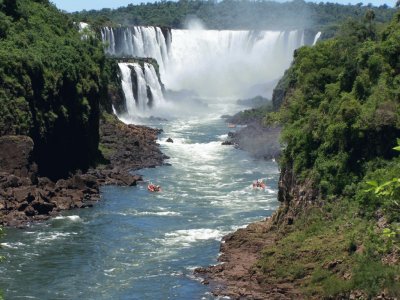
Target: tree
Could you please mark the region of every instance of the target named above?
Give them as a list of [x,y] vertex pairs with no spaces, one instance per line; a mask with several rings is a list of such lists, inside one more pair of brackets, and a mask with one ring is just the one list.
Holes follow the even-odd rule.
[[374,33],[373,35],[373,29],[372,27],[373,21],[375,18],[375,13],[372,9],[368,9],[365,15],[365,19],[368,21],[369,27],[369,33],[370,37],[373,37]]

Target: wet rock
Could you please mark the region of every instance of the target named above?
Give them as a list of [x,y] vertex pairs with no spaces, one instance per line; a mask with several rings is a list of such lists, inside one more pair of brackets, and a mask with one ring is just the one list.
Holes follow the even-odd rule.
[[233,145],[232,141],[224,141],[220,144],[223,145]]
[[173,142],[172,138],[168,138],[166,141],[166,142],[173,143],[174,141]]
[[57,210],[67,210],[71,209],[72,200],[70,197],[62,196],[58,196],[51,199],[51,202]]

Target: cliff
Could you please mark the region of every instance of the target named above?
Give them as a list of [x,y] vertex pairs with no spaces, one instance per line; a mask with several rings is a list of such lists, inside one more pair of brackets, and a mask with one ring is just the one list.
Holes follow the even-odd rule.
[[[82,32],[69,16],[60,12],[47,0],[0,1],[0,224],[11,226],[23,226],[32,221],[42,221],[63,210],[90,206],[99,199],[99,185],[104,184],[135,185],[141,177],[130,175],[129,170],[163,164],[164,157],[155,141],[159,131],[137,126],[128,126],[108,115],[112,110],[112,104],[122,103],[123,95],[116,61],[105,57],[102,42],[93,35]],[[127,148],[131,151],[131,155],[125,155]]]
[[70,18],[60,12],[47,1],[38,1],[20,0],[4,2],[0,7],[2,35],[0,42],[0,67],[1,79],[0,100],[2,104],[0,113],[1,135],[29,135],[34,141],[33,157],[38,166],[38,172],[42,175],[55,179],[61,178],[78,169],[84,170],[93,165],[98,157],[97,147],[99,138],[98,128],[100,105],[107,95],[107,83],[105,69],[105,59],[100,41],[91,38],[83,39]]
[[281,203],[279,208],[272,218],[249,226],[225,237],[220,258],[221,264],[210,268],[197,270],[213,288],[215,295],[228,295],[235,299],[396,299],[400,294],[399,267],[400,240],[398,223],[400,219],[398,173],[400,169],[400,162],[397,152],[396,139],[400,134],[398,114],[400,100],[395,81],[399,80],[400,18],[399,12],[382,32],[374,31],[369,23],[349,22],[344,24],[337,38],[319,43],[314,47],[304,47],[296,51],[294,62],[286,77],[282,97],[276,104],[277,111],[268,116],[267,120],[277,120],[283,125],[282,138],[285,147],[279,162],[281,169],[278,198]]

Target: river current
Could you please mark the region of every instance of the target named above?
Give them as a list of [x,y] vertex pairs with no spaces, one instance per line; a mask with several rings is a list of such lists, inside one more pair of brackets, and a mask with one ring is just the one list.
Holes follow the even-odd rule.
[[[0,265],[0,286],[6,299],[213,299],[207,286],[202,285],[193,275],[194,268],[217,263],[221,238],[226,234],[250,223],[271,215],[278,205],[276,198],[279,173],[276,163],[272,161],[254,159],[247,153],[229,146],[221,145],[229,130],[221,115],[238,111],[244,108],[233,104],[225,105],[210,103],[206,113],[188,117],[183,116],[167,121],[159,121],[146,124],[165,130],[158,138],[162,151],[172,158],[167,161],[172,165],[136,171],[145,180],[162,185],[162,193],[148,193],[146,182],[135,187],[106,186],[101,189],[101,201],[91,209],[74,210],[41,224],[32,225],[26,229],[6,229],[6,235],[1,241],[0,255],[5,255],[5,260]],[[252,189],[252,181],[260,178],[266,179],[267,187],[264,191]],[[174,143],[164,142],[169,137],[173,138]]]

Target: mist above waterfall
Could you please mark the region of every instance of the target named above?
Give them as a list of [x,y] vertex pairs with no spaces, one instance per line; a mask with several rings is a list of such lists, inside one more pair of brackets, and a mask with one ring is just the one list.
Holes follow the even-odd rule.
[[187,89],[196,91],[199,95],[207,97],[250,97],[262,93],[263,96],[270,96],[270,91],[266,87],[264,91],[253,87],[267,83],[279,78],[290,64],[295,49],[304,44],[303,31],[282,32],[276,31],[249,31],[185,30],[172,30],[172,41],[168,65],[161,73],[163,81],[167,88],[175,90]]
[[205,25],[202,20],[195,16],[188,16],[185,21],[184,24],[184,28],[188,30],[205,30],[207,29]]

